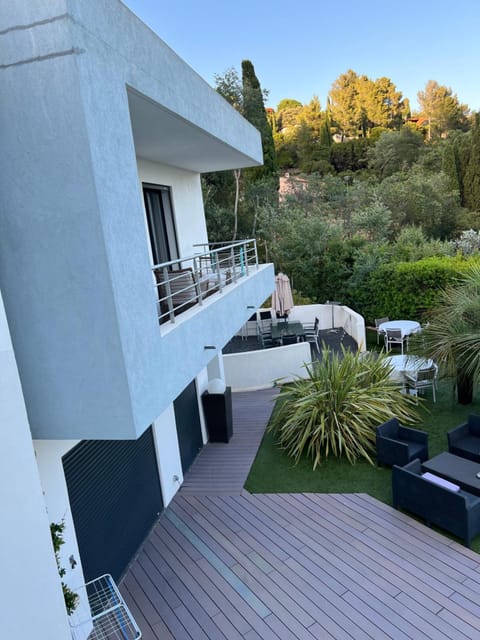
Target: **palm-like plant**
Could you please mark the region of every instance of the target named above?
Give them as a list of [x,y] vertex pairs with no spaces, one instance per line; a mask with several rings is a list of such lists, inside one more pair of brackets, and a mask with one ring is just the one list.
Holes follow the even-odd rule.
[[312,459],[314,468],[331,454],[337,457],[345,455],[352,464],[362,456],[372,464],[375,445],[375,427],[395,415],[403,423],[413,423],[418,416],[416,401],[411,397],[400,393],[397,385],[389,378],[393,368],[382,355],[354,353],[343,351],[342,355],[332,354],[326,349],[322,353],[321,362],[306,365],[308,375],[306,379],[299,378],[283,388],[269,427],[276,433],[280,445],[297,463],[304,453]]
[[419,337],[423,352],[439,364],[444,374],[452,377],[456,380],[457,398],[460,404],[470,404],[473,400],[473,384],[480,379],[480,265],[477,265],[464,275],[456,286],[451,286],[443,291],[439,305],[429,315],[429,323]]

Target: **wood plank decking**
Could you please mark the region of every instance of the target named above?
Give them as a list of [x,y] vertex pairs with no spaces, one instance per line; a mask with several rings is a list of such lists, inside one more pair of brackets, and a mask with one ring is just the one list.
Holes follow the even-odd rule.
[[205,446],[198,456],[188,473],[181,488],[181,493],[206,494],[237,494],[241,493],[260,444],[273,407],[273,403],[279,389],[267,389],[248,393],[232,393],[234,431],[229,443],[210,443]]
[[[452,640],[480,638],[480,556],[365,494],[305,494],[251,495],[232,484],[232,495],[225,493],[227,485],[208,487],[206,472],[192,469],[206,489],[203,494],[183,488],[162,515],[121,584],[121,589],[143,633],[144,640],[304,640],[339,639]],[[242,430],[238,419],[247,398],[240,398],[235,410],[235,429]],[[214,446],[222,456],[223,448]]]

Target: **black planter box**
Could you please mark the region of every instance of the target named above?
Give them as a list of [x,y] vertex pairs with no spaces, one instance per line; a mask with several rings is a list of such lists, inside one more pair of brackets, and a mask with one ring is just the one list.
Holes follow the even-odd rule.
[[233,433],[231,387],[226,387],[225,393],[209,393],[206,390],[202,395],[202,400],[205,418],[210,442],[221,442],[228,443]]

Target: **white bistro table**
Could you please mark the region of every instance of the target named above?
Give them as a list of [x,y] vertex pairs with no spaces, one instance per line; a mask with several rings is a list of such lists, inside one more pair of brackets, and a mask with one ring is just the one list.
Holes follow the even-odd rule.
[[406,320],[394,320],[381,323],[378,328],[379,332],[385,333],[387,329],[399,329],[403,338],[418,332],[421,331],[421,327],[420,323],[416,321]]
[[393,368],[390,376],[395,382],[402,383],[405,381],[405,374],[409,373],[413,373],[421,369],[429,369],[437,366],[434,361],[420,356],[403,354],[405,355],[395,355],[386,357],[385,359]]

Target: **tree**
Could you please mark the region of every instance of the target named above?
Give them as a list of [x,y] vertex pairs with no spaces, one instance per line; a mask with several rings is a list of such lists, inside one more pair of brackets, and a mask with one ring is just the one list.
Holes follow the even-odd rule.
[[449,239],[457,229],[457,218],[460,212],[458,201],[458,194],[450,189],[448,178],[443,172],[428,173],[416,165],[407,171],[395,173],[382,181],[377,188],[378,194],[381,200],[392,212],[392,235],[398,233],[401,228],[407,225],[419,226],[428,238]]
[[330,111],[332,119],[338,128],[343,140],[344,137],[357,137],[359,131],[361,120],[361,111],[358,98],[358,75],[351,69],[345,73],[340,75],[334,83],[329,93],[330,105]]
[[479,381],[480,373],[480,264],[471,269],[456,286],[451,286],[445,289],[442,295],[440,303],[431,314],[429,324],[422,333],[422,337],[425,353],[440,364],[445,373],[455,378],[457,399],[460,404],[472,404],[474,384]]
[[333,85],[329,95],[332,118],[339,129],[342,137],[368,137],[373,129],[377,127],[396,129],[400,127],[409,109],[408,101],[403,99],[402,95],[389,78],[383,77],[373,80],[364,75],[359,77],[353,70],[349,70],[344,74],[340,75]]
[[295,99],[288,98],[284,98],[278,103],[277,108],[277,113],[279,113],[284,110],[294,108],[302,107],[302,103]]
[[392,215],[390,210],[380,201],[377,200],[368,206],[354,211],[352,215],[352,225],[355,231],[371,241],[382,241],[388,238]]
[[269,175],[277,176],[277,169],[276,154],[273,139],[273,134],[268,122],[265,110],[264,99],[260,84],[255,74],[253,64],[248,60],[242,60],[242,83],[243,105],[243,114],[245,118],[259,130],[262,139],[263,159],[264,163],[262,167],[255,168],[247,170],[250,177],[257,179],[263,178]]
[[401,92],[397,91],[396,87],[390,79],[384,76],[373,81],[364,76],[359,81],[359,97],[361,104],[364,136],[369,135],[371,130],[376,127],[382,127],[390,129],[398,129],[402,124],[409,104],[404,101]]
[[382,134],[376,143],[368,152],[370,167],[374,169],[381,179],[382,179],[410,166],[418,160],[423,144],[423,139],[421,135],[406,127],[398,131],[389,131]]
[[238,111],[261,132],[264,167],[242,170],[236,169],[232,172],[215,172],[204,176],[203,182],[205,198],[205,209],[210,236],[220,240],[225,240],[225,220],[231,230],[232,239],[236,239],[238,235],[249,234],[247,230],[250,226],[249,213],[251,218],[256,219],[256,208],[248,211],[244,194],[248,187],[249,182],[271,177],[278,182],[278,176],[276,170],[276,153],[273,141],[272,129],[264,105],[265,92],[261,88],[250,61],[242,61],[242,82],[235,68],[228,68],[223,75],[215,74],[216,90]]
[[456,129],[466,130],[468,127],[468,118],[469,110],[467,106],[460,103],[456,94],[453,94],[452,89],[439,84],[433,80],[429,80],[426,85],[424,91],[419,91],[417,96],[421,111],[421,115],[429,120],[428,135],[430,139],[444,136],[448,131]]
[[471,139],[468,162],[466,166],[463,181],[463,193],[465,204],[471,211],[480,211],[480,114],[476,114],[475,120],[475,124],[471,132]]
[[314,96],[310,102],[303,107],[299,115],[300,122],[305,122],[310,127],[314,141],[318,141],[323,123],[325,122],[325,115],[322,111],[320,102],[318,96]]
[[216,91],[234,107],[238,112],[243,113],[243,94],[241,81],[237,71],[234,67],[230,67],[225,71],[223,75],[217,74],[214,75],[214,79]]
[[290,129],[294,129],[298,125],[299,121],[302,111],[303,107],[301,106],[294,106],[285,108],[279,112],[277,120],[277,126],[279,131],[284,132]]

